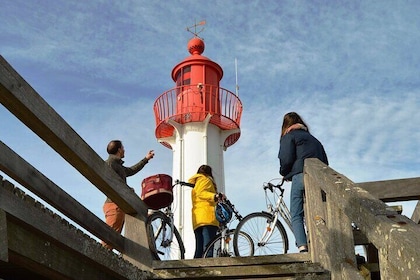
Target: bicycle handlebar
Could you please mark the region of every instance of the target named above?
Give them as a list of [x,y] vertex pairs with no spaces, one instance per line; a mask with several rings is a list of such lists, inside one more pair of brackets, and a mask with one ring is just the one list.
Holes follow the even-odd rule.
[[179,185],[183,186],[187,186],[193,188],[194,188],[195,184],[190,183],[182,181],[181,181],[177,179],[176,181],[175,179],[175,183],[174,186],[179,184]]
[[279,184],[275,185],[269,182],[265,184],[264,183],[263,189],[265,190],[269,189],[272,192],[274,192],[274,188],[278,188],[280,190],[281,194],[282,197],[285,190],[282,186],[284,184],[285,180],[283,178],[282,180]]

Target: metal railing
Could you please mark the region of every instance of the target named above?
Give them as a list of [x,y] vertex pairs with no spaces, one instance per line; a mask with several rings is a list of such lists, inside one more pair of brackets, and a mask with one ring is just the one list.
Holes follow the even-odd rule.
[[210,122],[223,130],[237,129],[240,127],[240,123],[242,112],[242,104],[239,98],[234,93],[216,85],[200,84],[175,87],[165,92],[157,98],[154,104],[154,109],[156,125],[156,137],[161,138],[172,136],[173,131],[173,127],[167,124],[167,120],[172,120],[178,123],[199,122],[204,121],[208,114],[211,114]]

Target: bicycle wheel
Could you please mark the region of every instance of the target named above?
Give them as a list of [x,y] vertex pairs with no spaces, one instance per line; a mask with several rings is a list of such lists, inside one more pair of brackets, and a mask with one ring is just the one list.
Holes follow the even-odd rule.
[[[227,233],[225,240],[224,241],[220,233],[214,239],[210,241],[205,250],[203,254],[203,258],[230,257],[236,256],[233,248],[233,237],[235,230],[231,228]],[[239,252],[241,252],[242,256],[253,256],[253,250],[254,246],[253,246],[251,237],[247,234],[242,232],[238,236],[238,244]],[[222,242],[228,242],[227,246],[222,246]],[[229,248],[226,250],[225,248]]]
[[172,235],[170,220],[164,213],[160,212],[156,212],[148,217],[147,222],[146,228],[148,236],[149,243],[149,247],[151,251],[154,258],[158,260],[173,260],[184,259],[185,255],[185,250],[183,242],[181,237],[176,227],[173,227],[173,233]]
[[248,233],[242,231],[238,231],[237,239],[236,244],[237,244],[236,246],[232,239],[232,246],[234,249],[234,253],[235,251],[235,247],[238,253],[235,253],[235,256],[254,256],[254,245],[253,241],[251,237]]
[[[237,256],[245,256],[240,249],[241,236],[239,236],[241,232],[248,234],[252,238],[253,252],[253,256],[264,255],[285,254],[288,250],[288,239],[287,234],[282,224],[278,220],[275,225],[272,225],[273,219],[271,214],[264,212],[259,212],[255,213],[252,213],[247,216],[239,223],[235,232],[233,241],[235,254]],[[271,229],[271,236],[266,242],[262,242],[263,235],[268,232],[267,229]]]

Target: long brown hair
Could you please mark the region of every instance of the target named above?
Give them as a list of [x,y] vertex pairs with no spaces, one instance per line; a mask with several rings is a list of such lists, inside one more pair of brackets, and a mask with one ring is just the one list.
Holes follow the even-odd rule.
[[197,173],[202,174],[209,176],[213,178],[212,172],[212,168],[208,165],[201,165],[198,170]]
[[308,127],[306,124],[300,116],[295,112],[290,112],[286,114],[285,115],[283,121],[281,135],[282,137],[285,133],[286,134],[287,129],[294,124],[295,124],[299,123],[304,125],[307,129],[308,133],[309,131]]
[[212,174],[212,168],[208,165],[201,165],[198,170],[197,173],[200,174],[207,175],[205,176],[210,177],[216,190],[217,193],[217,186],[215,182],[214,178]]

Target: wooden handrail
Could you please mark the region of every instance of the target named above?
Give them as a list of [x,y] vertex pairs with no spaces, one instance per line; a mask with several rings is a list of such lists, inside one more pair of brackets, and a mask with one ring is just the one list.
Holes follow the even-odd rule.
[[118,251],[124,251],[124,237],[114,231],[95,215],[62,189],[46,177],[40,172],[0,141],[0,169],[17,182],[55,208],[86,230],[102,240],[106,240],[114,246]]
[[344,176],[335,171],[317,159],[306,159],[304,170],[305,191],[306,197],[305,214],[310,237],[311,258],[315,262],[319,262],[332,272],[332,279],[349,279],[344,277],[356,269],[355,260],[354,243],[351,222],[355,223],[361,231],[378,250],[379,254],[379,266],[382,279],[415,279],[420,273],[418,263],[420,259],[420,226],[404,216],[394,211],[390,211],[386,204],[379,200]]
[[[7,62],[4,58],[0,55],[0,103],[43,140],[104,194],[111,199],[126,213],[134,219],[128,219],[140,233],[134,234],[128,233],[129,238],[124,239],[124,245],[122,249],[120,243],[110,234],[104,233],[105,241],[117,246],[133,263],[142,268],[147,269],[151,268],[152,257],[149,250],[145,226],[148,208],[143,202],[105,163],[99,156],[69,125]],[[23,181],[18,171],[8,176],[15,177],[16,182]],[[11,167],[5,168],[8,159],[2,159],[1,165],[6,173]],[[49,197],[41,189],[40,198]],[[61,206],[52,201],[54,209]],[[139,244],[142,249],[139,251]],[[67,209],[62,211],[71,211]]]
[[398,202],[414,200],[420,200],[420,194],[419,190],[420,186],[420,178],[418,177],[416,178],[409,178],[393,180],[370,182],[357,183],[356,186],[364,189],[377,198],[384,202]]

